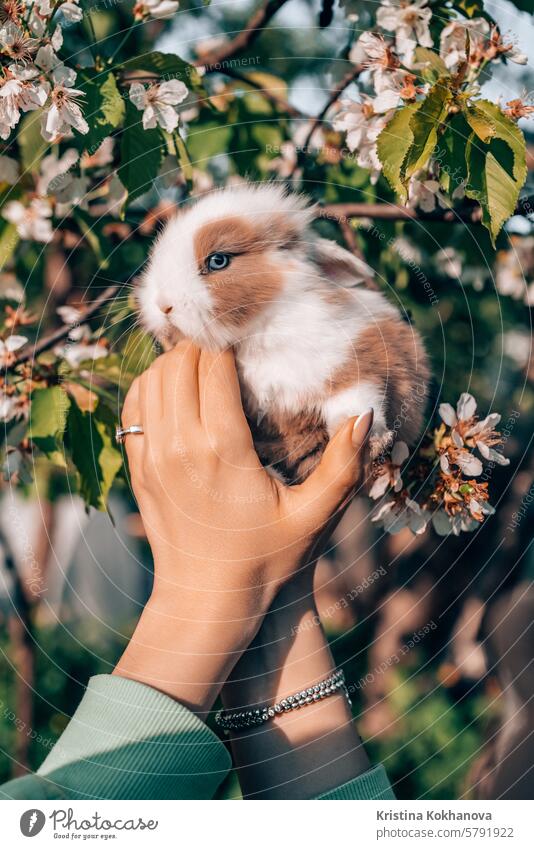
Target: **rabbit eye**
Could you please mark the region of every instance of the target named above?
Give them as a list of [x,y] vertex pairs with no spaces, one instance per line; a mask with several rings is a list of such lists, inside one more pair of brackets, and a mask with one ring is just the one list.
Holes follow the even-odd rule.
[[228,267],[231,260],[231,256],[227,254],[221,252],[217,252],[210,255],[207,259],[206,264],[208,271],[219,271],[224,269]]

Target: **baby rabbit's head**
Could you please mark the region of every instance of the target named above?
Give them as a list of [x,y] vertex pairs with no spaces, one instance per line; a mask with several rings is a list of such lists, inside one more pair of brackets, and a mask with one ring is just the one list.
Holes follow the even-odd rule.
[[195,340],[200,347],[218,349],[237,343],[253,331],[255,323],[281,304],[295,286],[310,286],[312,280],[328,272],[327,266],[342,263],[351,267],[344,271],[353,275],[359,270],[361,280],[363,264],[334,244],[318,238],[307,228],[315,214],[304,197],[290,194],[273,184],[221,189],[205,197],[170,221],[156,241],[138,293],[142,321],[147,329],[158,337],[174,341],[182,335]]

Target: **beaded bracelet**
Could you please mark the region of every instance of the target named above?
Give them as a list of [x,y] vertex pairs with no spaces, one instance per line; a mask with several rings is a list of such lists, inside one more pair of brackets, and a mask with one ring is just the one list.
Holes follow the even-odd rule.
[[232,711],[228,710],[218,711],[215,716],[215,721],[225,732],[242,730],[261,725],[274,717],[283,713],[298,709],[333,695],[342,690],[350,706],[351,702],[345,682],[343,669],[338,669],[330,676],[321,682],[307,689],[291,695],[272,705],[252,710]]

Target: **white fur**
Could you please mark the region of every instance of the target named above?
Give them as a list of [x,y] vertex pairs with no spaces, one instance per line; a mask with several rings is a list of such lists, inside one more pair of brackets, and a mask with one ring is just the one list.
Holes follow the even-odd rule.
[[363,412],[372,406],[374,413],[373,432],[377,435],[381,435],[387,431],[386,421],[384,412],[385,400],[384,391],[379,389],[375,384],[365,381],[341,391],[327,399],[322,406],[322,410],[330,437],[334,435],[339,428],[346,420]]
[[[140,288],[139,299],[143,321],[148,330],[159,336],[165,335],[170,322],[161,310],[166,305],[174,307],[170,319],[179,331],[203,347],[217,348],[234,347],[240,379],[251,409],[263,414],[274,409],[284,413],[323,412],[330,432],[334,432],[343,420],[374,406],[377,431],[385,428],[382,397],[378,388],[369,383],[355,385],[331,398],[329,381],[348,359],[359,334],[380,319],[399,316],[397,312],[380,293],[357,287],[348,291],[348,300],[341,304],[323,297],[336,284],[323,278],[309,257],[319,241],[321,251],[328,250],[328,242],[319,239],[307,228],[313,214],[302,197],[286,194],[275,185],[259,185],[215,192],[169,223],[154,245],[149,266]],[[247,219],[266,215],[266,223],[274,212],[292,216],[301,233],[301,241],[294,248],[281,250],[274,246],[268,257],[279,266],[283,285],[280,295],[246,328],[230,329],[214,318],[213,297],[205,278],[199,272],[194,254],[194,237],[199,228],[210,221],[237,214]],[[334,244],[333,252],[342,251]]]

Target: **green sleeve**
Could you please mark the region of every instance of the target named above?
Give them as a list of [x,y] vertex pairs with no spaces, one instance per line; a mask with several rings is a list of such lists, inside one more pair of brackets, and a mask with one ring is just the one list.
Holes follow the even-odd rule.
[[346,783],[323,794],[318,798],[322,800],[393,800],[396,798],[392,789],[385,770],[383,766],[380,764],[369,770]]
[[[0,799],[211,799],[231,768],[231,760],[224,745],[199,718],[186,708],[155,689],[118,676],[100,675],[90,679],[85,695],[66,729],[36,774],[13,780],[0,787]],[[377,766],[347,783],[322,795],[320,800],[395,799],[383,767]]]
[[0,798],[9,799],[99,799],[211,799],[232,765],[224,745],[202,721],[186,708],[155,689],[118,676],[100,675],[90,679],[85,695],[66,729],[36,774],[13,780],[0,787]]

